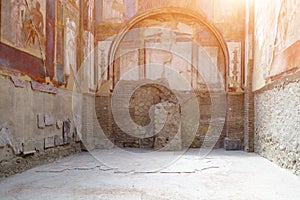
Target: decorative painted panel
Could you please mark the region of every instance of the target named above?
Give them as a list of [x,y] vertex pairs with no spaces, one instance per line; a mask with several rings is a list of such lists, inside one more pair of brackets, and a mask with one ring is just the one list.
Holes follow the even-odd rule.
[[300,58],[299,54],[300,46],[300,13],[298,12],[300,8],[300,0],[279,0],[275,3],[271,0],[265,0],[267,1],[256,2],[255,9],[255,44],[256,42],[255,48],[254,84],[254,89],[257,89],[263,86],[269,82],[278,78],[286,74],[291,73],[300,67]]
[[241,43],[239,42],[227,42],[228,49],[229,53],[229,64],[228,81],[228,85],[230,90],[236,91],[241,90],[242,86],[242,72],[241,47]]
[[108,22],[119,23],[123,22],[125,13],[126,11],[126,5],[124,2],[124,0],[103,0],[102,6],[102,21],[104,22]]
[[7,45],[40,58],[45,59],[45,50],[46,28],[46,1],[42,0],[2,0],[1,7],[1,42]]
[[64,84],[67,86],[71,76],[73,81],[79,67],[77,62],[78,58],[78,54],[79,20],[79,0],[59,0],[56,5],[56,57],[55,61],[56,65],[56,81],[60,84]]
[[214,22],[217,23],[232,23],[235,21],[233,20],[239,21],[244,19],[243,15],[244,15],[243,9],[244,5],[244,1],[242,0],[214,0]]
[[0,14],[1,18],[0,27],[0,65],[3,67],[9,68],[9,70],[16,70],[21,73],[26,74],[36,81],[49,83],[54,76],[54,57],[55,35],[55,9],[55,4],[50,0],[8,0],[10,1],[1,0]]

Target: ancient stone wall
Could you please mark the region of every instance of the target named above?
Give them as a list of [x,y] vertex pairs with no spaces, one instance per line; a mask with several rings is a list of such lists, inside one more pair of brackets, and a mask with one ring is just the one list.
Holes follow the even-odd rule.
[[154,133],[155,135],[154,150],[161,150],[178,151],[182,150],[181,124],[180,108],[179,105],[172,103],[166,102],[162,102],[164,103],[160,103],[155,106],[154,115]]
[[[153,105],[154,106],[159,103],[169,101],[176,101],[176,97],[166,88],[162,86],[158,85],[145,85],[136,89],[131,98],[129,104],[129,112],[132,119],[135,123],[141,126],[147,126],[151,121],[149,111]],[[142,139],[133,136],[125,133],[118,126],[114,121],[113,116],[109,117],[107,115],[107,119],[110,118],[112,119],[112,131],[110,139],[118,146],[123,147],[149,148],[153,148],[154,144],[154,137],[146,137]],[[97,106],[100,106],[100,101]],[[101,115],[100,113],[96,115]]]
[[[128,109],[132,120],[137,124],[144,127],[148,125],[151,121],[151,109],[154,109],[155,105],[164,102],[171,102],[180,105],[180,112],[181,124],[180,129],[182,145],[183,149],[188,147],[197,148],[204,147],[203,143],[205,139],[207,141],[206,146],[211,144],[216,148],[223,148],[224,144],[224,139],[226,135],[226,128],[225,123],[217,119],[211,120],[211,112],[212,104],[211,95],[214,95],[214,98],[218,98],[219,94],[200,93],[195,95],[200,114],[198,123],[193,120],[195,119],[187,117],[193,113],[198,114],[192,104],[190,99],[193,95],[191,93],[182,91],[175,93],[182,99],[187,99],[178,104],[177,101],[176,96],[165,87],[157,85],[144,85],[135,90],[132,96],[131,96]],[[153,133],[149,133],[151,136],[141,139],[130,134],[125,133],[116,123],[111,111],[111,102],[113,97],[110,94],[105,96],[97,96],[95,104],[98,122],[105,134],[106,139],[108,139],[114,144],[120,147],[150,148],[154,148],[155,137],[158,136]],[[221,133],[209,135],[208,130],[220,125]],[[217,107],[228,105],[224,102],[220,102],[214,104],[216,110],[220,112],[222,109]],[[243,117],[243,110],[239,110],[239,111],[234,112],[239,114],[235,117]],[[242,102],[233,101],[233,105],[241,105]],[[240,124],[235,125],[235,121],[232,121],[232,127],[240,126]],[[240,140],[242,140],[243,132],[239,130],[238,134],[241,134]],[[154,114],[152,119],[154,122]]]
[[80,136],[76,130],[72,112],[72,93],[69,91],[58,89],[51,86],[36,84],[38,83],[21,80],[15,77],[0,76],[0,95],[1,93],[0,103],[0,177],[2,177],[17,173],[41,164],[53,161],[56,159],[81,151]]
[[300,79],[298,75],[298,78],[291,82],[282,81],[271,86],[266,89],[255,94],[255,151],[270,160],[285,168],[292,169],[295,173],[300,174]]

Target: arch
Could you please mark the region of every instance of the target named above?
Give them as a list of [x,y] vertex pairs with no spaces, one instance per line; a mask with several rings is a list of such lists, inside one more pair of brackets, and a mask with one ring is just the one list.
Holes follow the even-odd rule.
[[[226,91],[227,89],[227,75],[229,67],[229,54],[228,50],[227,45],[222,35],[214,25],[214,24],[207,19],[204,15],[194,10],[188,8],[172,7],[167,7],[163,8],[160,8],[149,10],[135,16],[128,22],[123,26],[111,44],[108,56],[108,64],[109,62],[108,71],[108,78],[111,79],[114,74],[113,70],[114,66],[115,55],[119,45],[125,36],[127,32],[131,29],[136,25],[146,19],[154,16],[168,14],[177,14],[187,16],[195,19],[199,22],[206,26],[213,34],[216,38],[222,50],[225,60],[225,77]],[[113,83],[114,85],[114,80]]]

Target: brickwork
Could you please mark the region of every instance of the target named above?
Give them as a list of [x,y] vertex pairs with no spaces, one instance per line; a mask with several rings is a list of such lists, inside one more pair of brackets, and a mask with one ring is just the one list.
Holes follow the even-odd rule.
[[227,120],[226,118],[227,122],[226,132],[227,132],[225,145],[225,149],[230,150],[242,150],[244,146],[244,93],[229,93],[228,96],[228,101]]
[[249,152],[253,152],[254,150],[254,93],[248,88],[246,89],[245,90],[245,97],[244,102],[245,106],[244,111],[244,135],[244,150]]
[[[187,147],[198,148],[203,147],[203,143],[206,139],[206,147],[213,145],[216,148],[223,148],[224,144],[224,139],[226,135],[226,127],[221,119],[211,119],[212,101],[211,97],[209,93],[200,93],[196,94],[196,102],[199,107],[200,112],[200,116],[198,116],[199,122],[195,123],[194,118],[187,118],[192,114],[198,114],[189,99],[193,96],[191,93],[177,91],[176,95],[179,95],[181,99],[187,99],[180,104],[181,122],[181,126],[180,128],[183,148],[189,148]],[[120,147],[150,148],[154,148],[155,137],[155,133],[147,133],[151,136],[142,139],[125,133],[121,129],[116,123],[112,114],[110,106],[112,96],[109,95],[105,96],[96,96],[96,112],[101,128],[105,130],[105,135],[111,142]],[[144,85],[137,89],[130,98],[129,109],[130,116],[135,123],[142,126],[148,126],[151,120],[150,113],[154,106],[162,102],[171,102],[176,103],[177,101],[176,96],[163,86],[155,85]],[[221,112],[224,108],[226,112],[226,102],[219,102],[218,98],[221,94],[215,93],[213,97],[217,103],[214,104],[216,111]],[[213,131],[207,132],[210,130],[215,130],[217,126],[221,129],[221,133],[212,133]],[[242,111],[238,113],[243,113]],[[211,144],[216,142],[216,144]]]

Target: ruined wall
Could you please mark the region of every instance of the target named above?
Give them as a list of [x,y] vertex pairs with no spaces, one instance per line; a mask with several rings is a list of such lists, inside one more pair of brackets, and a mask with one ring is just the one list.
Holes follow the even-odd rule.
[[[134,123],[144,127],[150,124],[151,120],[155,122],[155,106],[165,102],[169,102],[173,103],[175,108],[178,108],[174,105],[179,105],[180,113],[180,119],[181,123],[180,127],[176,127],[176,131],[172,125],[169,128],[165,126],[164,133],[169,133],[166,135],[176,135],[178,130],[180,134],[180,141],[182,148],[186,148],[190,147],[195,148],[208,148],[213,145],[216,148],[223,148],[224,144],[223,142],[226,135],[226,127],[222,121],[217,121],[220,119],[211,119],[212,100],[210,95],[214,95],[214,98],[220,98],[221,95],[217,93],[213,94],[205,93],[196,93],[194,97],[192,93],[183,91],[176,91],[176,96],[171,91],[164,87],[159,85],[144,85],[135,90],[129,101],[129,105],[127,105],[122,101],[117,100],[118,103],[122,103],[121,107],[126,107]],[[154,123],[153,127],[148,130],[149,137],[141,139],[125,132],[120,128],[116,122],[111,110],[111,103],[114,96],[108,95],[97,95],[95,101],[96,113],[99,125],[105,134],[105,138],[118,147],[152,148],[155,148],[155,139],[166,140],[166,137],[161,133],[155,133]],[[226,111],[220,106],[225,106],[226,102],[221,102],[215,99],[215,109],[219,112]],[[212,129],[211,125],[220,127],[221,133],[219,134],[210,134],[207,130]],[[243,132],[240,128],[240,124],[236,124],[239,126],[233,131],[237,130],[239,135],[235,137],[241,143]],[[119,84],[123,84],[123,88],[127,88],[124,85],[136,85],[136,81],[123,81]],[[199,114],[192,103],[193,97],[200,111]],[[234,111],[238,114],[236,119],[243,116],[243,112]],[[236,103],[239,99],[232,102],[232,106],[236,104],[241,106],[240,102]],[[200,116],[194,118],[190,118],[193,113]],[[118,112],[117,114],[126,117],[124,113]],[[231,121],[233,127],[235,127],[235,121]],[[193,121],[198,117],[198,122]],[[126,93],[125,89],[121,90]],[[207,142],[204,144],[204,139]]]
[[154,150],[182,151],[181,123],[181,116],[180,109],[179,105],[177,105],[173,103],[168,102],[165,102],[155,105],[154,116],[154,131],[155,137],[154,146]]
[[226,137],[224,146],[226,150],[243,150],[244,148],[244,94],[242,93],[229,93],[227,101],[228,101],[227,106],[228,106],[227,115],[226,121],[227,121],[226,127],[227,131],[227,139]]
[[[210,68],[203,60],[207,57],[217,68],[226,85],[227,92],[239,93],[241,98],[231,101],[232,112],[228,111],[232,116],[226,120],[230,121],[230,126],[224,128],[216,147],[223,147],[223,141],[228,131],[229,141],[237,147],[233,149],[243,149],[244,131],[244,109],[243,105],[245,96],[243,94],[246,87],[244,59],[245,53],[245,15],[246,1],[222,0],[209,1],[201,0],[170,0],[154,1],[150,0],[140,1],[121,1],[109,4],[110,1],[97,0],[97,10],[102,10],[104,11],[96,13],[96,30],[95,34],[101,49],[105,49],[105,41],[111,36],[117,34],[120,29],[129,25],[137,20],[139,15],[145,12],[152,13],[149,11],[160,8],[164,8],[162,14],[149,15],[149,17],[135,24],[135,28],[140,28],[145,27],[149,28],[154,27],[159,28],[155,33],[151,31],[147,32],[147,28],[144,32],[129,32],[120,43],[116,51],[116,55],[111,55],[111,58],[124,53],[130,48],[135,49],[134,56],[130,54],[123,59],[117,60],[109,71],[114,78],[113,81],[115,85],[127,72],[130,73],[128,69],[133,68],[139,65],[146,65],[143,69],[132,71],[132,80],[136,80],[145,78],[154,80],[162,76],[163,73],[156,69],[151,69],[150,64],[155,63],[160,63],[168,66],[172,69],[176,69],[189,82],[197,89],[204,87],[205,83],[195,72],[196,70],[189,68],[191,63],[195,66],[202,66],[201,70],[205,71]],[[209,115],[204,115],[211,110],[210,99],[206,100],[205,94],[201,94],[199,101],[203,114],[197,134],[192,144],[192,147],[200,147],[203,142],[210,125]],[[200,24],[199,19],[194,19],[183,13],[172,13],[173,11],[184,10],[185,7],[187,12],[198,12],[201,23]],[[166,52],[153,51],[150,47],[155,46],[162,47],[167,44],[172,48]],[[119,135],[120,140],[125,140],[131,138],[123,135],[121,130],[114,126],[113,133]],[[188,139],[189,125],[187,122],[186,126],[182,126],[182,137]],[[223,37],[217,38],[214,32],[209,30],[207,24],[201,22],[207,22],[217,29],[215,30]],[[174,30],[175,34],[163,33],[160,28],[169,28]],[[223,52],[218,39],[223,41],[227,44],[226,53]],[[139,140],[132,139],[129,146],[140,146]],[[197,43],[201,47],[198,48],[190,43],[186,38],[190,38]],[[182,55],[186,60],[182,63],[174,54]],[[245,103],[252,108],[253,102],[246,99]],[[212,73],[210,78],[219,80],[216,73]],[[252,133],[253,127],[247,125],[247,131]],[[202,48],[207,53],[206,57],[201,54]],[[108,52],[103,50],[101,55],[108,56]],[[167,75],[169,81],[175,78]],[[251,121],[253,115],[248,114],[249,117]],[[111,14],[104,10],[112,10]],[[226,61],[229,65],[227,70],[226,66]],[[171,13],[165,13],[167,9]],[[172,50],[174,55],[170,57]],[[178,83],[176,77],[174,82]],[[141,49],[136,52],[136,48]],[[98,61],[100,64],[100,56]],[[214,137],[211,141],[215,141]],[[119,145],[123,146],[123,142]]]
[[[191,144],[191,148],[207,148],[211,147],[218,148],[224,148],[224,140],[226,136],[226,126],[224,122],[223,124],[222,118],[219,122],[219,118],[215,119],[212,119],[213,114],[211,113],[214,105],[216,110],[221,113],[221,112],[225,111],[223,106],[227,106],[226,102],[222,102],[222,100],[216,100],[222,96],[218,93],[212,93],[200,92],[196,93],[198,105],[199,105],[200,117],[199,125],[195,136]],[[193,126],[194,122],[187,119],[182,122],[182,130],[183,144],[185,147],[185,143],[189,142],[190,133]],[[194,108],[187,102],[181,106],[186,108],[188,112],[193,112]],[[220,127],[220,133],[216,132],[212,134],[209,131],[209,129],[215,129],[216,127]],[[188,113],[182,113],[183,116]]]
[[[94,57],[90,53],[94,47],[94,18],[94,0],[83,1],[75,0],[58,1],[46,0],[25,1],[21,0],[14,0],[10,1],[0,0],[0,109],[1,113],[0,120],[0,176],[7,176],[30,168],[77,152],[84,148],[93,148],[97,145],[103,145],[97,140],[93,131],[98,128],[93,122],[97,119],[93,111],[94,95],[85,94],[94,91],[97,80],[96,71],[94,68]],[[80,93],[76,99],[80,104],[74,115],[72,108],[73,99],[72,90],[75,85],[82,86]],[[84,138],[84,144],[79,143]],[[81,131],[85,133],[82,138]],[[83,81],[79,79],[85,77]]]
[[255,114],[255,151],[283,167],[291,169],[299,175],[299,154],[300,128],[299,124],[300,120],[299,86],[299,68],[300,64],[299,59],[299,31],[300,25],[299,23],[300,15],[299,11],[300,1],[285,0],[274,3],[271,1],[260,2],[255,4],[255,47],[254,64],[253,89],[255,92],[255,104],[254,108]]
[[0,76],[0,95],[1,93],[0,103],[0,177],[6,176],[23,171],[37,165],[53,161],[56,159],[81,151],[80,136],[76,130],[72,112],[72,93],[68,91],[55,88],[51,86],[37,84],[34,80],[30,82],[19,79],[13,76]]
[[[143,85],[135,90],[130,99],[129,105],[128,109],[130,113],[130,116],[134,122],[139,125],[144,127],[150,124],[151,120],[150,111],[156,104],[163,102],[177,102],[176,98],[172,92],[165,87],[158,85]],[[111,138],[117,146],[124,147],[150,148],[153,148],[154,144],[154,137],[148,136],[142,139],[137,138],[125,133],[118,126],[115,121],[112,115],[112,129]],[[121,85],[122,84],[126,84],[135,86],[136,82],[134,81],[122,81]],[[129,93],[131,91],[123,91]],[[102,114],[100,113],[97,115],[99,116]],[[151,135],[154,133],[148,133]],[[151,130],[148,131],[151,132]]]
[[290,82],[278,82],[268,89],[260,92],[255,95],[255,151],[281,166],[292,170],[296,173],[300,175],[300,100],[300,78],[299,77]]

